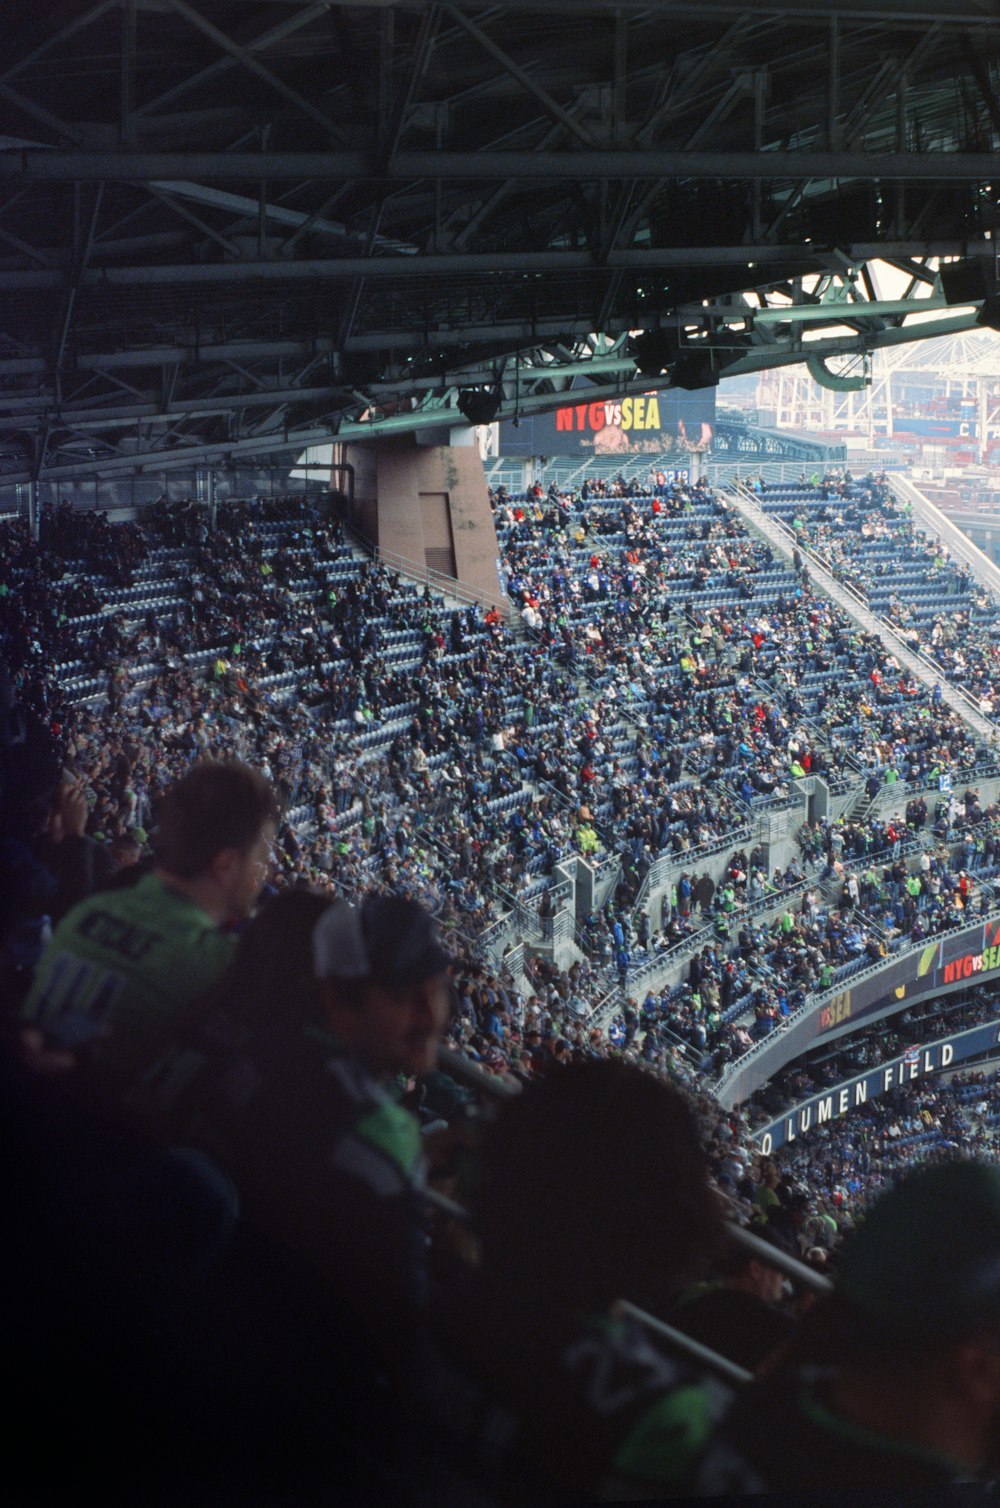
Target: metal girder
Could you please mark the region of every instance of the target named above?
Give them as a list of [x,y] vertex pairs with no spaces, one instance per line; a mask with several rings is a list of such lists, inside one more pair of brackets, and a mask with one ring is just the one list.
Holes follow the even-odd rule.
[[13,89],[8,83],[0,82],[0,98],[5,100],[16,108],[53,132],[61,139],[79,143],[83,140],[82,133],[57,117],[23,92]]
[[[82,277],[81,288],[104,289],[178,285],[182,286],[351,280],[358,277],[381,280],[535,272],[655,271],[691,266],[691,248],[629,248],[610,251],[603,257],[586,250],[561,250],[314,259],[293,261],[243,260],[237,262],[89,268]],[[749,269],[800,262],[804,271],[825,268],[824,252],[807,244],[791,243],[780,246],[716,246],[697,249],[698,265],[740,268]],[[883,256],[923,256],[986,255],[992,251],[992,241],[957,240],[928,243],[893,243],[891,248],[874,243],[844,248],[850,260],[860,262]],[[67,273],[61,268],[0,272],[0,291],[23,292],[59,289],[67,285]]]
[[122,0],[122,13],[120,73],[120,141],[123,146],[130,147],[135,143],[135,123],[134,118],[135,102],[136,66],[137,0]]
[[866,122],[874,108],[889,92],[898,87],[900,77],[906,75],[907,70],[914,70],[927,54],[939,43],[943,23],[939,20],[929,26],[924,34],[905,57],[887,59],[867,89],[855,105],[849,117],[842,125],[842,146],[853,149],[863,133]]
[[[77,370],[111,375],[114,371],[199,363],[204,366],[231,359],[246,362],[261,360],[279,361],[286,357],[300,362],[339,351],[335,339],[326,336],[309,339],[254,340],[192,343],[188,340],[171,345],[136,347],[126,350],[80,352],[74,357]],[[534,321],[514,321],[504,324],[484,325],[459,333],[436,330],[422,332],[389,330],[369,331],[352,336],[346,348],[349,353],[393,351],[419,353],[436,344],[502,343],[510,350],[534,344],[543,339],[575,335],[583,339],[590,331],[592,322],[586,318],[571,320],[559,318]],[[0,356],[0,377],[45,377],[47,370],[45,358],[39,355]]]
[[[839,302],[832,301],[818,304],[777,306],[760,309],[747,309],[746,315],[754,324],[807,323],[845,323],[862,318],[877,318],[939,311],[948,307],[944,298],[931,296],[927,298],[891,300],[859,300]],[[733,309],[732,318],[739,315],[738,309]]]
[[53,368],[57,390],[60,383],[64,357],[75,303],[92,246],[105,186],[98,183],[86,232],[80,239],[74,254],[74,265],[69,271],[67,293],[53,363]]
[[[845,19],[872,22],[894,22],[916,25],[941,17],[941,0],[754,0],[754,14],[765,20],[814,22],[828,17],[833,12]],[[583,14],[612,16],[621,11],[626,14],[649,14],[650,0],[516,0],[515,4],[508,0],[507,10],[526,17],[536,13],[564,15],[572,18]],[[746,0],[668,0],[671,20],[696,20],[746,14]],[[948,11],[948,17],[957,24],[984,27],[995,25],[995,14],[986,2],[977,5],[966,0],[964,5]],[[393,5],[399,8],[398,0],[352,0],[352,10],[381,10]],[[478,13],[494,8],[494,0],[463,0],[463,8]],[[435,0],[407,0],[406,9],[419,13]],[[293,6],[299,0],[281,0]]]
[[0,241],[42,266],[48,268],[53,265],[52,257],[37,249],[10,232],[0,228]]
[[[453,236],[452,245],[460,250],[485,222],[500,206],[517,185],[515,179],[509,179],[491,192],[485,200],[479,204],[466,224]],[[560,134],[560,128],[553,125],[543,140],[542,147],[547,147],[558,141]]]
[[192,225],[208,238],[216,243],[231,257],[238,259],[240,255],[240,250],[236,243],[227,240],[217,231],[175,198],[173,194],[167,192],[167,186],[161,184],[151,183],[146,186],[147,191],[168,207],[172,212]]
[[700,58],[683,69],[675,68],[663,85],[660,100],[636,135],[636,147],[644,148],[651,143],[659,127],[690,99],[706,78],[721,67],[726,67],[735,46],[743,37],[750,23],[746,16],[740,16],[711,47],[705,49]]
[[524,69],[502,48],[453,4],[443,3],[440,8],[456,24],[460,27],[519,84],[521,88],[539,103],[544,111],[569,133],[587,146],[592,146],[592,135],[566,110]]
[[[312,233],[340,239],[352,235],[344,224],[328,220],[321,215],[312,215],[265,201],[262,211],[258,200],[192,182],[180,180],[155,183],[152,187],[174,195],[211,206],[242,217],[256,217],[262,212],[267,219],[300,231],[307,225]],[[391,238],[378,237],[375,243],[388,249],[405,250],[409,249],[407,244]],[[266,163],[266,153],[260,159]]]
[[[457,408],[451,406],[452,387],[447,393],[435,395],[418,409],[363,421],[337,417],[331,423],[284,429],[281,434],[189,445],[173,450],[151,449],[120,457],[46,467],[40,475],[45,480],[68,476],[109,475],[149,468],[161,469],[223,459],[236,454],[271,454],[299,451],[312,444],[353,439],[374,439],[382,435],[461,425],[464,421]],[[805,362],[807,355],[817,358],[888,347],[925,338],[924,331],[932,327],[932,334],[952,334],[975,328],[972,314],[947,318],[925,327],[884,330],[849,339],[841,337],[811,342],[806,349],[788,342],[755,350],[724,366],[727,376]],[[607,390],[617,394],[662,390],[670,386],[669,377],[652,378],[628,373],[633,364],[624,356],[601,363],[602,374],[608,376]],[[538,394],[522,392],[519,383],[517,397],[503,399],[498,418],[512,417],[516,408],[521,415],[545,412],[565,402],[565,393]],[[32,480],[30,472],[8,472],[1,480],[6,484]],[[591,398],[600,402],[600,388],[596,386]],[[543,375],[532,368],[532,376]]]
[[[113,458],[87,462],[79,460],[45,468],[39,480],[55,480],[66,477],[79,478],[88,475],[107,476],[149,469],[168,469],[201,461],[221,460],[234,454],[271,454],[283,452],[298,453],[309,445],[328,442],[336,436],[336,426],[329,424],[319,427],[288,431],[288,435],[217,441],[210,444],[195,444],[161,450],[153,449]],[[0,474],[0,483],[9,485],[32,480],[30,472],[26,470]]]
[[849,337],[841,336],[812,341],[807,344],[765,345],[725,364],[725,376],[735,376],[780,366],[802,364],[809,354],[817,357],[862,354],[875,349],[884,349],[942,336],[977,330],[975,314],[967,313],[916,326],[893,327]]
[[[989,256],[997,226],[996,167],[1000,42],[996,0],[958,0],[962,14],[936,0],[670,0],[357,0],[249,0],[230,8],[178,0],[73,0],[80,16],[47,39],[40,19],[12,29],[0,77],[0,185],[7,180],[0,288],[12,341],[0,354],[0,432],[31,431],[37,468],[68,432],[156,429],[138,443],[148,465],[184,464],[329,440],[456,423],[455,386],[516,382],[521,412],[554,406],[580,367],[592,394],[650,390],[608,340],[636,326],[669,328],[730,374],[969,329],[971,317],[942,309],[926,259]],[[879,303],[871,259],[887,258],[908,272],[907,297]],[[810,302],[849,263],[863,298]],[[105,185],[101,220],[85,238],[86,182]],[[564,349],[558,362],[524,363],[551,338]],[[393,415],[356,427],[355,413],[382,405]],[[65,445],[57,458],[75,473],[91,465]],[[51,365],[61,350],[63,394]],[[109,463],[134,470],[134,454]]]
[[258,61],[250,50],[236,43],[184,0],[165,0],[166,4],[175,10],[254,76],[261,80],[288,102],[318,125],[335,140],[342,139],[342,128],[314,105]]
[[[65,427],[107,427],[135,420],[158,422],[186,415],[192,418],[271,404],[309,404],[354,397],[346,382],[308,388],[290,385],[257,388],[249,392],[217,392],[197,398],[145,394],[131,388],[137,403],[112,402],[113,394],[96,394],[86,402],[77,397],[57,405],[45,391],[28,397],[0,397],[0,431],[18,431],[35,418]],[[539,355],[532,366],[529,351],[520,351],[516,369],[524,390],[530,392],[532,383],[555,382],[579,375],[602,375],[622,364],[616,360],[606,367],[601,359],[576,360],[569,356],[547,364]],[[449,368],[448,382],[470,387],[496,381],[497,357],[486,357]],[[395,392],[431,392],[441,388],[443,378],[404,375],[365,384],[373,396]],[[176,376],[176,365],[168,369]]]
[[[216,80],[223,74],[239,65],[240,60],[230,53],[144,104],[136,113],[141,116],[154,115],[165,107],[192,90]],[[332,8],[332,0],[320,0],[320,3],[306,6],[286,21],[244,44],[243,51],[247,55],[264,51],[293,34]]]
[[[904,152],[812,151],[778,148],[764,151],[604,150],[522,151],[400,151],[383,169],[383,177],[395,181],[426,179],[448,181],[518,179],[618,180],[630,178],[775,180],[800,178],[970,182],[991,180],[996,174],[996,156],[988,152]],[[378,165],[368,153],[356,151],[310,152],[109,152],[34,150],[0,151],[0,182],[62,182],[85,181],[132,182],[181,178],[226,181],[359,180],[378,173]]]
[[1000,103],[990,81],[986,64],[970,36],[966,43],[970,69],[976,81],[981,97],[986,108],[995,131],[1000,135]]

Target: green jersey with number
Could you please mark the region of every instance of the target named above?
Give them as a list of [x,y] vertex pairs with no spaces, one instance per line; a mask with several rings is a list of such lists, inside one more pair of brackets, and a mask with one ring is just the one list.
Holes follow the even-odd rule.
[[80,1051],[83,1062],[106,1074],[127,1079],[162,1051],[178,1016],[214,983],[232,959],[234,945],[202,908],[151,873],[129,889],[94,894],[64,916],[42,958],[23,1011],[23,1019],[42,1028],[50,1045]]

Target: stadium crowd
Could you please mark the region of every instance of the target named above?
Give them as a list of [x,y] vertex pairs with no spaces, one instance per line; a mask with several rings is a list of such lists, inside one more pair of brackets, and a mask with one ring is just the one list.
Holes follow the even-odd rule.
[[[989,907],[998,814],[969,793],[927,809],[803,828],[800,860],[768,879],[762,852],[740,846],[749,811],[786,798],[789,780],[813,771],[886,785],[974,769],[983,752],[941,703],[894,675],[885,652],[775,562],[705,488],[673,484],[640,494],[611,486],[496,503],[504,569],[525,630],[512,633],[498,615],[448,607],[353,554],[336,522],[300,499],[221,511],[215,530],[197,504],[157,508],[144,528],[57,509],[36,544],[13,522],[0,539],[6,977],[21,1006],[7,1021],[5,1128],[19,1169],[15,1265],[23,1300],[13,1328],[28,1455],[53,1416],[65,1417],[67,1482],[99,1478],[91,1430],[110,1400],[125,1437],[154,1444],[164,1470],[145,1496],[254,1490],[311,1502],[332,1415],[351,1488],[419,1501],[524,1502],[535,1495],[754,1492],[827,1484],[833,1457],[847,1486],[941,1485],[989,1475],[1000,1375],[975,1387],[964,1358],[1000,1289],[951,1306],[927,1211],[976,1208],[951,1277],[1000,1256],[1000,1188],[991,1169],[994,1085],[966,1080],[885,1104],[778,1163],[759,1154],[748,1114],[723,1110],[707,1088],[727,1061],[862,963]],[[477,941],[514,904],[546,912],[565,856],[604,857],[616,845],[624,874],[612,905],[584,920],[578,960],[563,971],[541,952],[526,962],[526,988],[483,959]],[[847,1395],[878,1361],[862,1325],[904,1336],[931,1290],[943,1315],[929,1406],[900,1427],[897,1374],[859,1411]],[[616,1305],[623,1295],[762,1375],[739,1394],[667,1350]],[[630,903],[656,854],[686,855],[719,842],[736,845],[721,881],[681,870],[657,931]],[[819,1303],[723,1233],[723,1213],[839,1281]],[[687,979],[650,990],[598,1025],[600,999],[678,949]],[[788,1460],[778,1461],[767,1361],[802,1428]],[[862,1215],[869,1195],[893,1181],[912,1131],[929,1168]],[[70,1417],[96,1353],[95,1408]],[[887,1261],[891,1221],[908,1234],[907,1260]],[[957,1173],[940,1158],[971,1146],[982,1155]],[[444,1197],[472,1206],[477,1239],[465,1229]],[[624,1380],[611,1403],[594,1403],[611,1369]],[[428,1176],[439,1201],[431,1243],[424,1195]],[[808,1382],[819,1359],[833,1380]]]

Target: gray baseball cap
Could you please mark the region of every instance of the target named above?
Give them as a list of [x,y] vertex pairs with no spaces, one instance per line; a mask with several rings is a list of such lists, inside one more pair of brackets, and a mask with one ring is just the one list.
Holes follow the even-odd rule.
[[412,899],[394,895],[369,894],[358,906],[338,900],[322,915],[313,932],[313,959],[315,976],[320,980],[369,981],[393,988],[419,983],[447,971],[453,961],[441,943],[433,916],[423,905]]

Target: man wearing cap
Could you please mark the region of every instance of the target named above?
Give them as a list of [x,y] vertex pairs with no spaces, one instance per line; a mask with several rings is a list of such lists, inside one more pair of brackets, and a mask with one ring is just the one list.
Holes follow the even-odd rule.
[[418,1123],[398,1102],[397,1078],[432,1072],[450,1010],[449,957],[441,946],[432,917],[418,902],[393,895],[370,894],[358,907],[339,900],[324,912],[313,933],[313,968],[320,987],[318,1016],[304,1024],[276,1008],[275,1019],[234,1035],[184,1095],[185,1124],[174,1129],[211,1155],[235,1182],[245,1221],[289,1248],[333,1282],[347,1322],[355,1325],[387,1361],[406,1348],[423,1302],[426,1265],[422,1146]]

